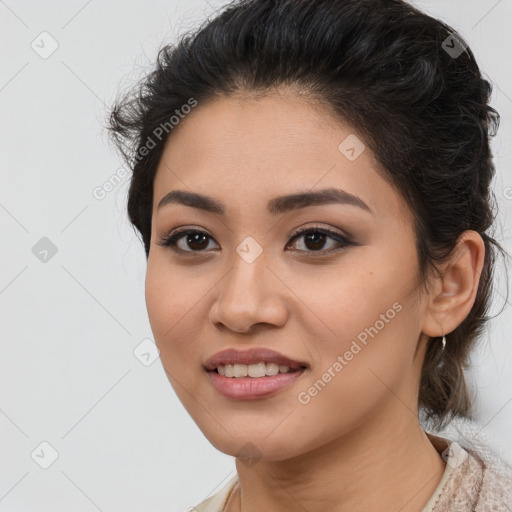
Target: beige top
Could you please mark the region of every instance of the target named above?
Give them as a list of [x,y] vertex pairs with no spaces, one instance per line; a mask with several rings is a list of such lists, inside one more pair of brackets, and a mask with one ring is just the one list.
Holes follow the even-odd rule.
[[[421,512],[434,512],[434,508],[440,497],[448,479],[456,467],[460,466],[468,456],[468,452],[455,441],[452,441],[427,433],[426,434],[438,452],[446,461],[446,468],[440,481],[433,494]],[[238,480],[238,476],[235,475],[216,493],[191,509],[190,512],[222,512],[228,500],[229,496],[233,490]]]

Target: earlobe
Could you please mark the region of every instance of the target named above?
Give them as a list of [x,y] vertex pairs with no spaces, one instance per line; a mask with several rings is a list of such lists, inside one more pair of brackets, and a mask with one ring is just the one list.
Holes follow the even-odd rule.
[[457,244],[454,248],[448,261],[440,266],[440,276],[435,278],[428,300],[428,304],[423,326],[422,332],[431,337],[438,337],[449,333],[456,329],[469,314],[475,301],[485,256],[485,245],[483,239],[476,231],[467,230],[460,236]]

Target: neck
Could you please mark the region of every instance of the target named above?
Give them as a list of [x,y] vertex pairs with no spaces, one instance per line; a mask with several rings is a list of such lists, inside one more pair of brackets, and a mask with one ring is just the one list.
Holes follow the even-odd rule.
[[445,463],[421,429],[418,421],[402,403],[395,400],[397,405],[386,420],[377,417],[329,443],[296,457],[279,461],[259,460],[252,468],[237,458],[236,465],[239,484],[233,493],[226,510],[230,512],[239,511],[250,512],[265,510],[286,510],[290,512],[318,512],[327,510],[338,512],[397,510],[404,512],[416,512],[422,509],[434,492],[445,470]]

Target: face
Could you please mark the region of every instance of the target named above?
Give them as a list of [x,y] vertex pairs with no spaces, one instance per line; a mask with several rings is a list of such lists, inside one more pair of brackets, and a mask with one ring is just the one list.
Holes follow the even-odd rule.
[[[372,425],[401,415],[408,421],[415,418],[404,404],[414,406],[421,365],[421,351],[417,353],[424,305],[418,284],[418,267],[411,213],[399,194],[381,177],[370,149],[359,146],[353,128],[291,93],[275,94],[258,100],[232,96],[197,106],[169,136],[155,177],[151,241],[146,278],[146,301],[151,326],[168,379],[190,415],[211,443],[225,453],[236,456],[249,442],[265,460],[283,460],[306,453],[344,436],[371,430]],[[245,352],[251,349],[267,349],[299,364],[300,368],[274,376],[230,378],[204,369],[211,356],[227,349]],[[200,208],[197,201],[174,199],[159,207],[160,201],[172,191],[207,195],[219,211]],[[326,200],[293,197],[276,202],[276,197],[315,193],[329,188],[339,191]],[[279,360],[275,354],[256,354],[269,374],[275,373]],[[230,356],[223,363],[237,362]],[[248,371],[258,372],[259,364]]]

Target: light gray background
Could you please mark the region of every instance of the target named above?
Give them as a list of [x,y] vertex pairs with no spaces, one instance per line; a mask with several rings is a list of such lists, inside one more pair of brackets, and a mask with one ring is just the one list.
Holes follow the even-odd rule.
[[[126,219],[126,180],[100,201],[91,194],[123,165],[110,146],[100,123],[118,91],[140,78],[155,57],[158,47],[212,13],[222,2],[181,0],[125,2],[82,0],[51,2],[0,0],[0,248],[0,311],[1,341],[0,374],[0,510],[5,512],[108,511],[182,512],[202,500],[234,474],[234,460],[211,446],[177,400],[158,359],[147,367],[132,353],[145,338],[152,339],[144,301],[145,258],[143,248]],[[493,142],[497,172],[495,190],[500,203],[502,228],[496,235],[509,251],[512,203],[512,71],[512,0],[415,1],[416,6],[450,23],[468,41],[485,75],[494,83],[493,104],[503,117],[499,135]],[[503,449],[504,456],[512,463],[512,406],[511,307],[507,307],[492,325],[474,359],[475,369],[469,376],[478,383],[478,418],[488,439]],[[57,247],[57,253],[44,264],[31,250],[45,236]],[[38,36],[45,30],[58,42],[58,49],[45,60],[30,46],[45,37],[45,51],[51,48],[48,36]],[[51,448],[41,442],[48,442],[59,456],[47,470],[39,466],[51,462]],[[494,313],[504,304],[498,295]]]

